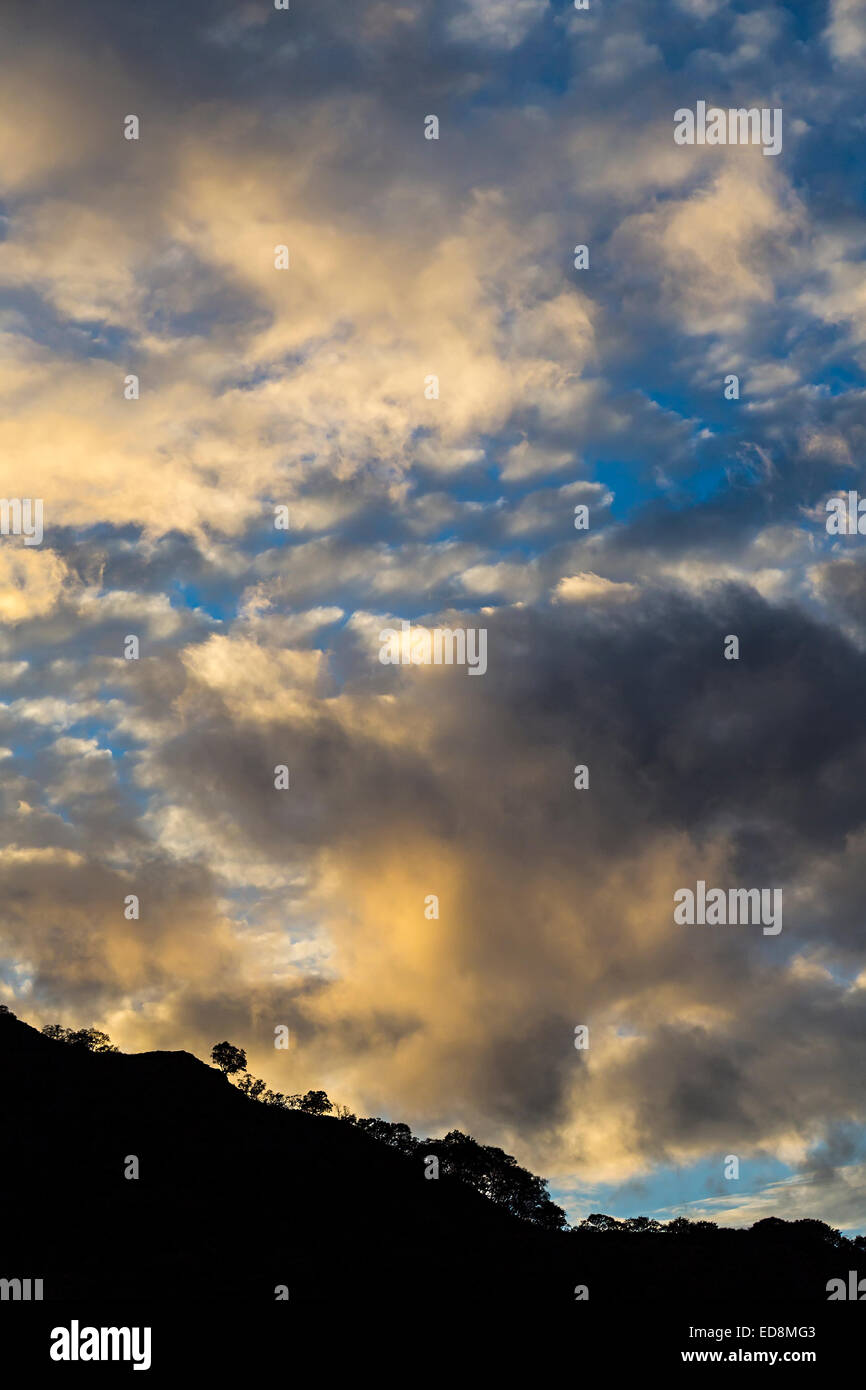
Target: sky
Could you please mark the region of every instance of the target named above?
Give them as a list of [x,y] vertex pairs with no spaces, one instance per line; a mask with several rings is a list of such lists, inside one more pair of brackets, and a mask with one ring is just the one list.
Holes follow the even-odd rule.
[[[865,0],[760,5],[714,0],[589,0],[293,0],[287,11],[266,3],[5,0],[0,27],[0,450],[3,498],[43,500],[43,542],[0,535],[0,998],[29,1022],[102,1027],[124,1051],[243,1045],[252,1071],[283,1092],[320,1088],[355,1111],[405,1121],[421,1136],[460,1127],[546,1177],[569,1214],[700,1216],[740,1226],[764,1216],[816,1217],[849,1232],[866,1226],[866,1028],[862,872],[866,833],[866,539],[827,531],[827,500],[861,487],[866,429]],[[673,894],[697,885],[782,889],[783,928],[677,924]],[[404,623],[485,631],[488,667],[382,664],[380,632]],[[782,111],[782,146],[677,144],[675,112],[698,105]]]

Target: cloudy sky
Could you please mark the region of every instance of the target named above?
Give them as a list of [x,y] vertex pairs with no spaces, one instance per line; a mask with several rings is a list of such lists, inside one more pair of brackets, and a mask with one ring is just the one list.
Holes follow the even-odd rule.
[[[405,1120],[421,1135],[459,1126],[545,1175],[567,1211],[704,1215],[737,1224],[775,1213],[861,1230],[866,1199],[866,1010],[862,894],[866,822],[866,537],[827,534],[826,499],[862,485],[866,427],[865,0],[772,4],[700,0],[426,0],[173,1],[5,0],[0,30],[0,471],[4,498],[43,498],[44,542],[0,537],[0,995],[29,1022],[103,1026],[123,1049],[188,1048],[203,1057],[224,1036],[246,1048],[252,1070],[283,1091],[319,1086],[360,1113]],[[379,630],[402,621],[487,630],[488,670],[381,664]],[[675,925],[673,893],[697,883],[783,889],[784,929]],[[782,109],[784,147],[676,145],[673,112],[697,104]],[[290,1051],[273,1050],[276,1025],[291,1028]],[[739,1181],[724,1178],[726,1155],[740,1158]]]

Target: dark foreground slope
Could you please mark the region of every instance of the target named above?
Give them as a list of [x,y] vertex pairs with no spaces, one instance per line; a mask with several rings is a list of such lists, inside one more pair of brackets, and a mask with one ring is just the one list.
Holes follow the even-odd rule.
[[[16,1019],[0,1014],[0,1063],[3,1077],[0,1170],[5,1207],[0,1277],[44,1277],[46,1299],[75,1297],[180,1299],[191,1297],[273,1301],[276,1285],[288,1285],[292,1303],[319,1300],[334,1304],[398,1295],[410,1283],[474,1293],[485,1280],[515,1278],[530,1288],[538,1281],[554,1287],[561,1243],[516,1221],[455,1181],[426,1181],[422,1167],[338,1120],[279,1110],[247,1099],[219,1072],[186,1053],[94,1054],[54,1042]],[[139,1159],[139,1180],[123,1177],[129,1155]]]
[[[230,1301],[242,1310],[274,1299],[275,1286],[288,1285],[292,1305],[372,1306],[391,1311],[402,1301],[437,1306],[515,1305],[552,1311],[575,1307],[574,1286],[587,1285],[594,1304],[690,1298],[826,1300],[826,1281],[850,1268],[857,1253],[791,1225],[764,1223],[751,1231],[718,1231],[690,1237],[544,1232],[512,1218],[454,1179],[425,1180],[421,1159],[407,1158],[337,1120],[267,1107],[244,1097],[219,1073],[186,1053],[92,1054],[51,1041],[13,1017],[0,1015],[2,1134],[0,1163],[4,1208],[0,1278],[43,1278],[45,1300],[78,1298]],[[140,1160],[139,1180],[125,1179],[124,1165],[132,1154]]]

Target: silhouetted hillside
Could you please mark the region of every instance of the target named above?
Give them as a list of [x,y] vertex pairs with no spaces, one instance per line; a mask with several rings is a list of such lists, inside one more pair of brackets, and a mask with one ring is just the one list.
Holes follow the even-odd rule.
[[[426,1181],[421,1156],[405,1156],[350,1124],[251,1102],[219,1072],[184,1052],[94,1053],[46,1038],[11,1015],[0,1015],[3,1130],[0,1165],[6,1209],[0,1277],[43,1277],[45,1298],[233,1299],[274,1301],[276,1286],[287,1285],[292,1303],[377,1304],[384,1308],[408,1298],[436,1303],[512,1302],[548,1309],[574,1306],[574,1286],[587,1285],[592,1301],[749,1296],[826,1301],[826,1281],[855,1267],[858,1251],[819,1223],[761,1223],[750,1231],[680,1229],[679,1233],[612,1230],[547,1231],[515,1218],[452,1177]],[[124,1167],[132,1154],[139,1160],[139,1179],[125,1179]]]

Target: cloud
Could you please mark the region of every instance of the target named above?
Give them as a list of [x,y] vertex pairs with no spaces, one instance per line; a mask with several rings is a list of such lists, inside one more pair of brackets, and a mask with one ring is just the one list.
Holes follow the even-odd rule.
[[[340,1100],[433,1130],[459,1125],[568,1184],[650,1183],[729,1151],[785,1159],[800,1178],[730,1210],[846,1211],[856,1153],[826,1158],[835,1178],[814,1182],[816,1146],[864,1114],[858,891],[864,820],[862,567],[856,547],[826,536],[824,498],[863,481],[861,254],[850,175],[861,141],[858,8],[836,2],[828,14],[734,13],[712,0],[678,0],[678,17],[631,3],[581,13],[544,4],[360,0],[307,7],[302,22],[261,6],[154,0],[147,14],[100,0],[58,11],[50,32],[20,0],[9,0],[0,92],[0,345],[4,492],[45,498],[45,544],[0,543],[3,896],[3,977],[34,1020],[105,1026],[124,1047],[187,1046],[200,1053],[230,1035],[280,1090],[325,1086]],[[675,928],[671,895],[696,880],[784,887],[784,933]],[[671,114],[698,94],[725,105],[783,105],[785,153],[675,146]],[[486,629],[489,671],[382,666],[377,633],[399,621]],[[274,1057],[273,1023],[290,1025],[294,1049]],[[123,140],[124,113],[141,114],[141,141]],[[741,375],[741,400],[723,400],[727,372]],[[423,139],[426,113],[440,115],[440,141]],[[727,633],[740,636],[740,662],[723,659]],[[572,1046],[577,1023],[590,1024],[590,1051]],[[123,659],[127,634],[141,638],[140,660]],[[290,248],[290,270],[275,269],[275,246]]]
[[832,1226],[843,1231],[859,1231],[866,1188],[866,1164],[853,1164],[835,1170],[833,1181],[829,1184],[808,1173],[777,1181],[738,1199],[721,1197],[689,1203],[682,1213],[692,1220],[707,1219],[726,1226],[748,1226],[758,1221],[773,1218],[788,1220],[810,1219],[817,1208],[822,1211],[822,1219]]
[[449,24],[449,30],[454,39],[462,42],[486,44],[495,49],[512,49],[518,46],[548,9],[548,0],[460,0],[459,8]]
[[769,303],[774,293],[774,279],[785,262],[787,246],[803,214],[794,196],[764,170],[768,160],[758,163],[760,151],[737,148],[709,182],[685,198],[625,220],[616,235],[622,254],[643,263],[651,257],[663,273],[667,302],[677,314],[687,333],[730,332],[741,328],[753,305]]
[[56,606],[63,592],[68,572],[63,560],[49,549],[27,548],[17,542],[4,539],[0,551],[0,618],[7,622],[15,623],[25,619],[45,616]]
[[[476,682],[453,670],[382,668],[362,625],[346,636],[340,688],[326,682],[322,653],[262,646],[251,637],[212,636],[185,653],[186,682],[171,719],[138,755],[136,778],[151,807],[138,832],[135,870],[97,871],[98,910],[77,947],[89,963],[76,992],[110,1016],[120,1041],[147,1036],[148,1000],[162,999],[158,1037],[174,1023],[199,1049],[231,1019],[254,1064],[277,1083],[265,1040],[276,1018],[297,1032],[300,1053],[289,1059],[292,1085],[320,1080],[356,1107],[401,1112],[421,1129],[462,1122],[560,1174],[615,1181],[712,1150],[806,1152],[817,1127],[850,1112],[858,1069],[860,997],[802,951],[816,902],[801,886],[821,878],[858,822],[858,755],[852,758],[850,721],[821,714],[828,690],[846,691],[846,708],[857,709],[863,658],[816,626],[735,591],[689,601],[658,591],[624,605],[563,605],[555,610],[506,609],[488,614],[490,671]],[[672,892],[699,877],[719,883],[782,882],[786,896],[785,929],[770,953],[760,933],[674,927]],[[171,930],[189,1002],[183,1007],[136,945],[144,928],[125,925],[118,905],[137,884],[161,942]],[[27,935],[27,960],[42,999],[58,998],[70,966],[51,936]],[[749,717],[723,719],[732,672],[721,656],[721,633],[739,630],[747,663],[736,676]],[[823,935],[827,963],[857,954],[843,909],[824,899],[835,926]],[[780,752],[801,723],[820,733],[803,761],[780,777]],[[216,903],[243,885],[255,892],[246,924],[229,925]],[[64,759],[84,762],[99,749],[72,734],[54,746]],[[571,1046],[575,1022],[589,1021],[593,1043],[585,1059]],[[574,791],[571,768],[581,760],[591,767],[590,791]],[[221,950],[200,951],[209,920],[220,921]],[[83,851],[90,808],[77,802],[75,839]],[[65,840],[70,831],[44,818],[31,833]],[[28,910],[44,915],[54,884],[47,878]],[[290,791],[274,790],[275,763],[291,766]],[[423,916],[429,893],[439,896],[439,919]],[[121,814],[113,833],[131,835],[134,821]],[[28,802],[39,806],[39,787],[21,783]],[[822,1045],[800,1056],[803,1038],[820,1038]],[[227,984],[228,960],[244,988]],[[97,944],[109,965],[95,969]]]
[[831,0],[829,12],[830,19],[825,36],[831,52],[836,60],[844,63],[860,61],[866,53],[866,7],[861,0]]
[[586,602],[601,599],[623,599],[631,597],[636,591],[633,584],[615,582],[590,572],[579,574],[562,578],[557,585],[554,596],[554,601],[572,603]]

